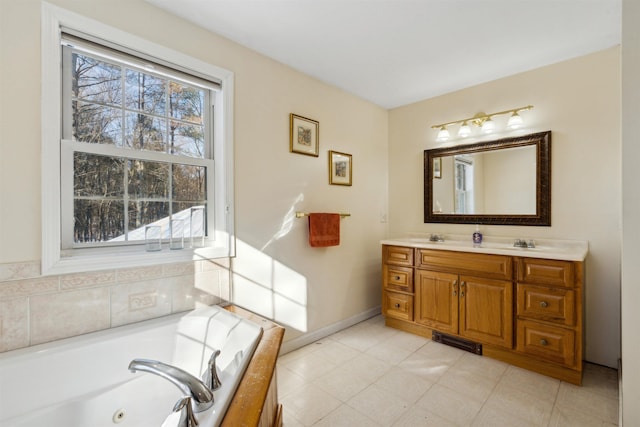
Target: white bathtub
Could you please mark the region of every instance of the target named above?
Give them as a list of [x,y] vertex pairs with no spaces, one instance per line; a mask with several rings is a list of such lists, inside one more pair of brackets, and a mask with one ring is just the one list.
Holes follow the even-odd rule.
[[135,358],[155,359],[178,367],[199,378],[206,371],[207,363],[214,349],[221,349],[217,364],[222,387],[214,392],[215,402],[214,407],[195,415],[201,427],[217,426],[222,419],[262,334],[261,327],[220,307],[214,306],[166,317],[0,354],[0,427],[94,427],[109,426],[154,427],[174,425],[177,415],[170,412],[182,394],[177,387],[161,377],[144,372],[130,373],[128,363]]

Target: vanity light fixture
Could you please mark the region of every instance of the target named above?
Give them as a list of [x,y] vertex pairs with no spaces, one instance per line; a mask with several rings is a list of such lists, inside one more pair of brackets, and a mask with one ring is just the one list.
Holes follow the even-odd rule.
[[487,133],[492,133],[495,129],[495,123],[489,116],[484,122],[481,127],[482,132]]
[[507,127],[511,129],[521,128],[524,124],[523,118],[517,113],[532,109],[532,104],[527,106],[506,110],[488,114],[481,112],[470,118],[463,119],[435,125],[432,126],[432,129],[438,129],[437,141],[447,141],[450,137],[448,127],[457,124],[461,124],[458,132],[458,136],[464,138],[471,134],[471,128],[469,124],[480,127],[483,133],[490,133],[495,131],[496,125],[491,117],[508,114],[511,114],[507,123]]
[[437,138],[438,141],[445,141],[449,139],[450,135],[449,131],[447,130],[446,126],[442,126],[438,133]]
[[511,129],[516,129],[521,127],[524,123],[522,117],[516,112],[514,112],[509,118],[507,123],[507,127]]
[[459,129],[458,134],[460,137],[464,138],[470,135],[471,133],[471,129],[467,121],[464,121]]

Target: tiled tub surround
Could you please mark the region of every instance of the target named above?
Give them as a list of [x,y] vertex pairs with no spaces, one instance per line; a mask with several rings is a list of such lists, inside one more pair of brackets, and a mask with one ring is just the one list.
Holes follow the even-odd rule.
[[40,262],[0,264],[0,352],[11,350],[158,317],[189,310],[201,304],[210,305],[230,300],[228,259],[217,259],[134,268],[101,271],[55,276],[40,276]]

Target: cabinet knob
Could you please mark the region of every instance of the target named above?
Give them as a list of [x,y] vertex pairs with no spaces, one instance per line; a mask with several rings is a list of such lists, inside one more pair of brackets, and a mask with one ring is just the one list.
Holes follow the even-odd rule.
[[400,304],[399,303],[395,303],[394,306],[396,308],[400,308]]
[[548,341],[546,339],[542,339],[541,338],[540,343],[542,346],[546,346],[548,345]]
[[541,301],[540,303],[540,307],[542,308],[546,308],[548,307],[548,303],[545,301]]
[[400,280],[400,276],[394,276],[394,280],[399,281]]

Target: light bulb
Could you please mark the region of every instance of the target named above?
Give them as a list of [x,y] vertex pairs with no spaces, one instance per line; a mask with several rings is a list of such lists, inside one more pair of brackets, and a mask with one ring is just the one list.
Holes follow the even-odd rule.
[[467,121],[463,122],[458,132],[458,136],[463,138],[467,137],[471,134],[471,130],[467,122],[465,122]]
[[446,141],[449,139],[450,135],[449,131],[447,130],[445,126],[442,126],[438,133],[437,137],[437,141]]
[[507,125],[510,129],[516,129],[522,126],[523,124],[523,120],[521,116],[520,116],[517,112],[517,111],[512,114],[508,120]]
[[482,125],[482,131],[485,133],[490,133],[494,131],[495,129],[495,122],[492,121],[490,117],[487,117],[487,118],[483,124]]

